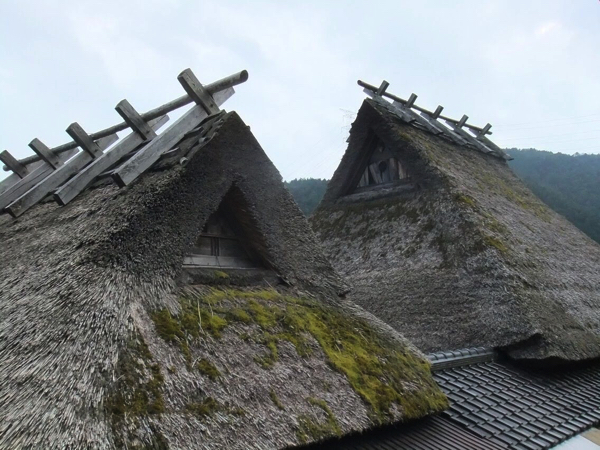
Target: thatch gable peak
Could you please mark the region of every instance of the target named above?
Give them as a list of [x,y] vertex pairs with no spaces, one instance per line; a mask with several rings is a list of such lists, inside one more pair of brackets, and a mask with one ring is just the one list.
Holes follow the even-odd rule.
[[[356,301],[409,337],[421,350],[429,352],[468,347],[501,347],[516,359],[573,361],[600,357],[600,247],[535,197],[512,172],[504,159],[470,149],[408,124],[382,103],[369,99],[364,101],[350,132],[349,145],[311,222],[335,267],[352,281]],[[374,132],[411,174],[413,189],[384,188],[367,192],[347,193],[348,180],[360,169],[367,137]]]

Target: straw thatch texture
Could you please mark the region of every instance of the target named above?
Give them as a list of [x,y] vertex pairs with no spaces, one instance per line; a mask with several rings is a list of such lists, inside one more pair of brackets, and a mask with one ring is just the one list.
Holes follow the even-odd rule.
[[[109,184],[90,188],[65,208],[42,202],[18,220],[0,216],[0,240],[2,246],[0,292],[0,448],[278,448],[364,428],[377,423],[419,417],[444,408],[447,401],[432,380],[425,360],[391,328],[336,295],[347,289],[324,256],[301,212],[283,186],[280,176],[239,116],[231,112],[214,138],[185,165],[150,171],[129,187],[120,190]],[[218,272],[212,286],[182,286],[184,253],[224,196],[233,189],[245,198],[245,214],[253,218],[255,233],[270,267],[278,274],[280,285],[222,286],[240,281]]]
[[[524,186],[503,160],[461,147],[402,122],[387,107],[368,99],[363,105],[351,130],[348,150],[333,177],[323,200],[312,219],[313,227],[322,240],[327,254],[335,267],[353,283],[355,301],[399,330],[422,350],[428,352],[477,346],[502,347],[514,358],[552,362],[600,357],[600,247],[563,218],[549,209]],[[346,180],[359,168],[367,140],[373,131],[407,167],[412,177],[412,185],[348,195]]]

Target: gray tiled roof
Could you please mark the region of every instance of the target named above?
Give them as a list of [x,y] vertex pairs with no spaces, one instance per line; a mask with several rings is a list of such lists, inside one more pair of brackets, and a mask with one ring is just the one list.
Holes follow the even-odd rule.
[[600,365],[577,369],[536,371],[517,368],[507,363],[484,362],[434,372],[434,377],[450,399],[451,407],[444,415],[478,436],[508,448],[521,449],[540,449],[549,448],[595,425],[600,423]]
[[600,362],[586,366],[537,370],[519,368],[506,361],[496,361],[496,354],[488,349],[476,348],[430,355],[436,381],[450,399],[450,409],[441,415],[394,427],[371,431],[359,436],[350,436],[338,441],[329,441],[315,448],[358,450],[397,450],[412,449],[443,450],[466,449],[502,449],[531,450],[548,449],[600,423]]
[[372,431],[361,435],[347,436],[337,441],[327,441],[321,444],[306,447],[314,450],[443,450],[478,450],[482,449],[491,450],[503,450],[504,447],[488,442],[476,436],[444,417],[429,417],[419,421]]

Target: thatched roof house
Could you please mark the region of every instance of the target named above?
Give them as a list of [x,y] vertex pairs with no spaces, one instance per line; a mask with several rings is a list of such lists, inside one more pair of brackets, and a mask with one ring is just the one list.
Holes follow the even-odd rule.
[[600,247],[566,220],[549,209],[526,188],[507,166],[505,154],[498,149],[488,152],[478,151],[482,145],[460,145],[462,134],[434,134],[435,129],[389,103],[376,94],[373,99],[365,100],[351,129],[348,148],[311,222],[333,264],[354,286],[354,300],[401,332],[424,352],[476,347],[501,348],[515,359],[551,362],[583,360],[600,357]]
[[176,145],[176,158],[164,157],[123,190],[101,178],[65,206],[43,201],[15,219],[0,215],[0,380],[0,448],[283,448],[364,429],[374,425],[422,417],[447,407],[446,399],[433,380],[426,359],[391,328],[338,295],[347,288],[330,265],[298,207],[283,186],[280,175],[236,112],[220,115],[208,138],[198,129]]

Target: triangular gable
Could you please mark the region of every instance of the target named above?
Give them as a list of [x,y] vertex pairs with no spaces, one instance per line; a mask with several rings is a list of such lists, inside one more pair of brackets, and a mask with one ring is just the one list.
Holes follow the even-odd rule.
[[365,147],[365,156],[369,156],[363,161],[362,168],[363,166],[362,174],[358,182],[350,193],[357,192],[362,192],[383,187],[390,187],[397,184],[410,182],[410,177],[407,165],[399,160],[395,152],[373,133],[373,137],[370,139]]
[[[356,297],[358,303],[404,333],[423,351],[477,346],[502,347],[512,358],[550,363],[597,358],[600,354],[600,311],[598,307],[598,278],[599,247],[564,219],[548,209],[512,172],[503,158],[458,145],[399,119],[393,111],[372,100],[365,100],[351,129],[348,148],[328,186],[327,192],[310,220],[334,266],[352,281],[356,291],[365,295]],[[408,196],[400,194],[401,188],[348,195],[347,184],[356,169],[364,170],[365,149],[373,132],[407,163],[414,186]]]
[[406,152],[403,144],[390,135],[387,124],[371,106],[366,104],[361,110],[348,138],[348,148],[330,182],[322,202],[328,203],[333,202],[340,198],[369,191],[385,191],[387,195],[396,192],[400,193],[413,190],[419,178],[421,168],[415,167],[415,162],[411,152]]
[[232,269],[265,268],[267,265],[263,256],[265,250],[264,239],[254,219],[249,213],[249,206],[241,191],[237,186],[233,185],[223,199],[216,211],[211,214],[198,235],[188,250],[183,262],[184,267],[215,267],[223,269]]

